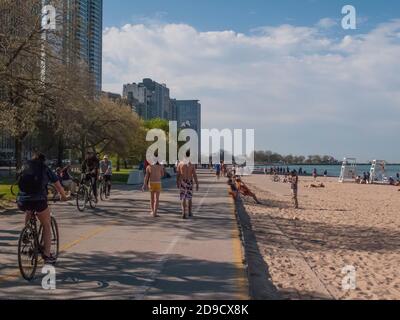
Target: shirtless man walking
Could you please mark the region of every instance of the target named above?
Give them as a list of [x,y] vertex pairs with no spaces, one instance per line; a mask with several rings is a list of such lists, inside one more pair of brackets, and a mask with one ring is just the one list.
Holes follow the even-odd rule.
[[[194,181],[196,184],[196,191],[199,191],[199,186],[198,179],[195,166],[189,161],[190,155],[190,150],[186,154],[187,159],[179,163],[177,170],[177,186],[180,191],[180,197],[182,208],[182,218],[185,219],[193,216],[192,207],[193,189]],[[186,214],[188,210],[188,215]]]
[[144,180],[143,191],[145,191],[148,187],[151,194],[150,204],[151,206],[151,212],[150,214],[154,217],[158,217],[159,201],[160,195],[162,190],[162,186],[161,179],[165,174],[164,167],[160,164],[158,160],[153,164],[146,167],[146,174]]

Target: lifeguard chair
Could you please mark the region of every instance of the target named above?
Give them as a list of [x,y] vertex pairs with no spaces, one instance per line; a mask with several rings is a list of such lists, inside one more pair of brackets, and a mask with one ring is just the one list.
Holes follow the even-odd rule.
[[374,160],[372,163],[370,171],[370,179],[369,183],[372,184],[387,184],[390,182],[389,181],[386,175],[386,161],[384,160]]
[[357,176],[357,159],[355,158],[344,158],[342,165],[341,172],[339,179],[339,182],[342,183],[350,181],[354,181]]

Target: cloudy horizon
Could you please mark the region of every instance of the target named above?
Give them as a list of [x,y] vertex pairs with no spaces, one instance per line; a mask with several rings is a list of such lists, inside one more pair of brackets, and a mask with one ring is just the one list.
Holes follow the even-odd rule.
[[171,89],[171,96],[178,99],[199,99],[202,104],[203,128],[256,129],[256,149],[296,155],[327,154],[339,158],[354,156],[364,161],[382,158],[392,162],[400,162],[400,154],[396,134],[399,130],[400,102],[400,67],[398,60],[400,53],[400,19],[392,19],[378,23],[365,32],[353,32],[346,34],[335,32],[340,26],[340,20],[327,17],[322,18],[307,25],[298,25],[294,23],[261,26],[244,33],[230,29],[215,31],[200,31],[189,23],[176,23],[150,19],[121,26],[108,26],[104,29],[103,60],[103,90],[121,93],[123,83],[138,82],[148,77],[165,84]]

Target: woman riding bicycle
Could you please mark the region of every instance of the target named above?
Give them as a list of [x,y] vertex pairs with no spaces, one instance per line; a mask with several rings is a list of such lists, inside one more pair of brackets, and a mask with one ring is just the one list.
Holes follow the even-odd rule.
[[17,197],[17,203],[20,210],[26,212],[25,221],[26,223],[30,221],[32,214],[36,214],[43,228],[44,247],[43,250],[43,259],[46,264],[54,264],[57,259],[50,254],[51,247],[51,215],[47,199],[47,185],[52,182],[59,193],[63,202],[67,200],[64,190],[57,177],[49,168],[45,163],[46,157],[41,153],[35,152],[31,160],[24,165],[19,178],[18,185],[20,190]]

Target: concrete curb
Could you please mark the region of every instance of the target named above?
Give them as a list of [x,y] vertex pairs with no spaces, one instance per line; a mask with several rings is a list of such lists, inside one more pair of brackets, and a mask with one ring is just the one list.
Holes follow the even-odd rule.
[[235,201],[235,212],[242,242],[244,257],[244,264],[246,268],[249,285],[249,295],[252,300],[282,300],[282,299],[277,289],[272,283],[268,266],[259,250],[256,238],[252,228],[250,218],[244,207],[242,199]]

